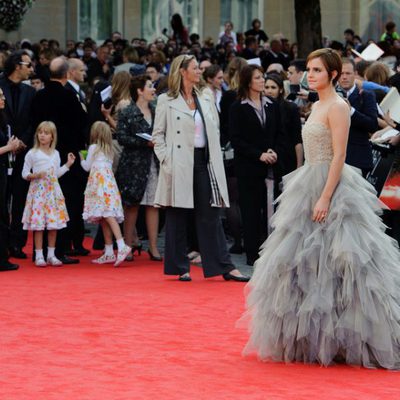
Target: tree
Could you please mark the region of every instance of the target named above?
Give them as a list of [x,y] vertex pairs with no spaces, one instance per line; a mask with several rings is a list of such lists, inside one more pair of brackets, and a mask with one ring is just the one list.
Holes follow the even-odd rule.
[[22,21],[24,16],[27,11],[32,5],[35,0],[7,0],[5,1],[0,1],[0,28],[8,32],[13,31],[18,29]]
[[322,47],[321,13],[320,2],[319,0],[295,0],[295,9],[296,29],[299,57],[305,58],[308,54],[314,50]]

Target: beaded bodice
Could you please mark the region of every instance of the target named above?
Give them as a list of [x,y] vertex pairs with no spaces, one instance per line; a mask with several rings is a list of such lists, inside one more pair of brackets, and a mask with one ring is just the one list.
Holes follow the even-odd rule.
[[302,130],[302,134],[305,158],[309,164],[316,164],[330,162],[333,157],[333,151],[331,133],[328,127],[321,122],[307,121]]

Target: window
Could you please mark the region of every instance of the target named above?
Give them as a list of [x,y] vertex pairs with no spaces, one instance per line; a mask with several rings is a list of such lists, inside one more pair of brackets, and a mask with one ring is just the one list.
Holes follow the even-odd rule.
[[244,32],[251,28],[251,23],[254,18],[259,18],[259,0],[221,0],[221,14],[221,33],[224,29],[225,22],[230,21],[233,23],[235,32]]
[[119,23],[118,18],[118,10],[121,5],[119,0],[79,0],[79,34],[80,40],[89,37],[95,40],[102,40],[111,37],[111,33],[115,30],[118,30]]
[[[166,29],[168,35],[172,35],[172,30],[170,25],[170,21],[173,14],[177,13],[182,16],[184,26],[189,30],[189,33],[196,33],[201,34],[201,23],[200,12],[201,0],[142,0],[141,6],[142,14],[142,37],[148,40],[153,40],[157,37],[162,36],[162,32]],[[163,39],[167,39],[165,35]]]

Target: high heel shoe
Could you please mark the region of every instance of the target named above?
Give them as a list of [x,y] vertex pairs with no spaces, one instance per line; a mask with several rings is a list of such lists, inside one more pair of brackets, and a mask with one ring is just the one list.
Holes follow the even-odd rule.
[[154,256],[149,248],[148,251],[147,251],[151,261],[156,261],[160,262],[163,261],[163,257],[159,256]]
[[140,256],[142,251],[142,247],[143,247],[142,243],[137,243],[139,244],[132,244],[131,249],[132,247],[132,254],[133,256],[136,250],[139,256]]

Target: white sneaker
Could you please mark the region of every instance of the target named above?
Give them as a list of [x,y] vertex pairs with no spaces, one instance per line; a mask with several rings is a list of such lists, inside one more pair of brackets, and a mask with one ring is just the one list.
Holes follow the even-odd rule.
[[116,261],[116,257],[114,254],[110,255],[106,255],[105,252],[102,256],[96,259],[93,259],[91,262],[95,264],[112,264]]
[[125,247],[120,251],[118,251],[116,263],[115,261],[114,265],[115,267],[121,264],[126,258],[130,253],[132,249],[129,246],[125,245]]
[[51,265],[52,266],[60,266],[64,264],[56,257],[54,256],[50,256],[52,257],[47,257],[47,264]]
[[36,258],[35,263],[36,266],[39,267],[46,267],[47,265],[47,264],[44,258],[42,257],[38,257],[40,258]]

